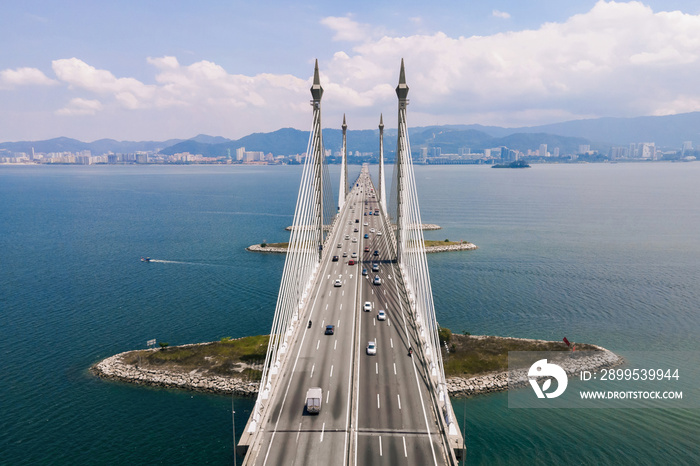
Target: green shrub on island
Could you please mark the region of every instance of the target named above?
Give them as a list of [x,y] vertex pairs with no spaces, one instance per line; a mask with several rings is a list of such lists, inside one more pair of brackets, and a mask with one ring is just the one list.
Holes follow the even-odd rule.
[[452,336],[452,333],[450,329],[442,327],[439,327],[438,333],[441,346],[442,344],[443,346],[446,342],[449,343]]

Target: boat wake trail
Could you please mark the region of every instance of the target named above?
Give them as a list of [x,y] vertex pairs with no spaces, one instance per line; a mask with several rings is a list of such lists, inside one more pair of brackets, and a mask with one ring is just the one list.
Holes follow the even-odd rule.
[[166,260],[154,259],[150,259],[149,262],[154,263],[180,264],[187,265],[207,266],[214,267],[229,267],[226,265],[220,264],[202,263],[196,262],[180,261]]

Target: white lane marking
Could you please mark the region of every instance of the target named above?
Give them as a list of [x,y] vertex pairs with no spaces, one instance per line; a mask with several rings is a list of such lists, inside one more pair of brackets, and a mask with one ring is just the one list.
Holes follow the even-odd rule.
[[350,273],[349,278],[352,279],[353,277],[352,273],[351,275]]
[[397,394],[398,402],[398,406],[401,411],[401,403],[400,396],[401,395]]
[[341,302],[339,309],[340,310],[342,310],[342,304]]
[[327,304],[325,308],[325,310],[329,310],[328,309],[329,304]]
[[378,362],[375,362],[375,371],[377,375],[378,373]]
[[313,376],[313,373],[315,368],[315,364],[311,366],[313,367],[312,368],[310,378],[314,377]]
[[396,375],[397,374],[396,369],[396,365],[394,362],[393,366],[394,370],[394,374]]
[[372,294],[374,294],[374,289],[371,290]]
[[323,328],[325,325],[325,318],[322,322],[321,328]]
[[329,291],[329,295],[328,296],[330,297],[332,293],[332,291]]
[[374,326],[376,326],[376,318],[373,319]]
[[344,289],[341,294],[341,296],[344,296]]
[[320,442],[324,441],[323,440],[325,427],[325,423],[324,421],[322,428],[322,430],[320,438]]
[[380,456],[383,456],[382,449],[382,443],[381,436],[379,436],[379,450]]
[[329,378],[330,377],[332,377],[333,373],[333,365],[331,365],[330,374]]
[[337,322],[337,327],[340,327],[340,318]]
[[390,326],[391,326],[390,321],[391,320],[387,320],[387,325]]
[[407,457],[407,451],[405,437],[401,437],[403,438],[403,442],[404,450],[405,457]]
[[384,292],[385,296],[387,292],[386,291],[385,289]]
[[391,349],[392,348],[393,350],[393,338],[390,338]]
[[320,338],[317,343],[316,351],[317,349],[318,351],[320,344]]
[[327,390],[327,395],[326,404],[328,404],[330,392],[330,390]]
[[379,394],[377,394],[377,400],[378,410],[380,407],[380,401]]
[[391,280],[392,278],[391,274],[388,274],[388,279]]
[[336,350],[337,344],[337,338],[334,343],[334,350]]
[[330,279],[330,275],[331,277],[330,273],[327,278],[328,279]]
[[298,434],[297,432],[296,442],[298,442],[299,437],[302,424],[300,421],[299,425]]

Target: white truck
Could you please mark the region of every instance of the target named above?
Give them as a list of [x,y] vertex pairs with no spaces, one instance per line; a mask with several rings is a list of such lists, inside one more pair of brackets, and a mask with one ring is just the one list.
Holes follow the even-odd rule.
[[317,414],[320,412],[322,401],[322,389],[319,387],[314,387],[308,389],[306,396],[306,409],[309,414]]

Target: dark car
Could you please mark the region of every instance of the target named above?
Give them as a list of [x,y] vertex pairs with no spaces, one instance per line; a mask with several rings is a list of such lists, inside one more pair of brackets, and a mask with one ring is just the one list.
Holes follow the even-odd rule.
[[379,251],[377,250],[375,250],[373,254],[374,256],[378,256],[379,255]]
[[370,250],[369,246],[367,246],[364,248],[364,252],[370,252]]
[[357,219],[356,218],[355,223],[359,223],[359,219]]
[[334,330],[335,326],[333,325],[327,325],[325,330],[325,334],[328,335],[332,335],[334,334]]
[[365,239],[369,238],[369,234],[368,236],[367,232],[364,236]]
[[337,262],[339,260],[339,256],[335,255],[336,256],[333,256],[332,260],[333,262]]
[[362,271],[362,275],[364,276],[368,275],[368,273],[367,269],[364,269],[363,267]]

